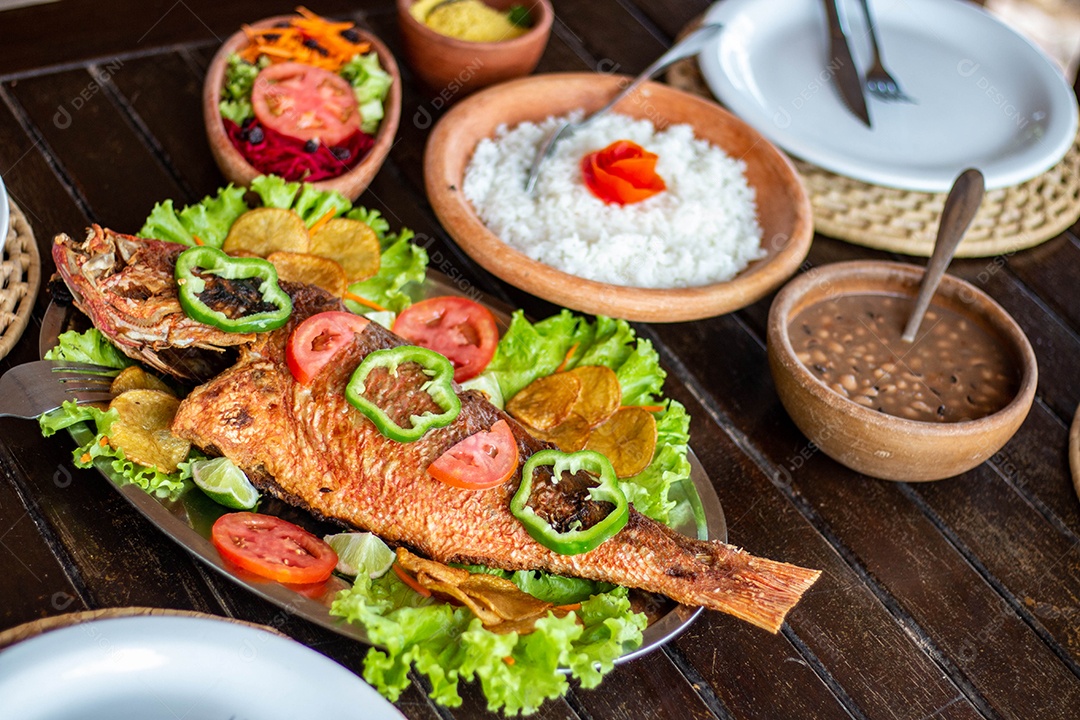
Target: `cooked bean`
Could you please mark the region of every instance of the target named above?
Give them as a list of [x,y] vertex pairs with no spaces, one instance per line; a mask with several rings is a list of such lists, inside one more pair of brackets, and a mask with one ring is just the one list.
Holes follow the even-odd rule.
[[792,322],[790,332],[798,359],[830,388],[857,403],[896,416],[931,422],[953,422],[980,417],[1000,410],[1016,393],[1019,379],[1015,365],[1003,349],[982,327],[952,310],[934,304],[926,314],[925,334],[918,337],[914,346],[904,342],[900,336],[910,311],[911,299],[882,295],[848,295],[820,303],[803,310]]

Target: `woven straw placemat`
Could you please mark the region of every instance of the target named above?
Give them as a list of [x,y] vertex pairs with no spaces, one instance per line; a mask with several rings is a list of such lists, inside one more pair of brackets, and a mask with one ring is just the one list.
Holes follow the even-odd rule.
[[[946,194],[908,191],[874,185],[833,173],[810,163],[792,158],[810,196],[815,230],[825,235],[880,250],[927,257],[931,254]],[[1080,217],[1080,138],[1079,134],[1065,157],[1055,166],[1041,175],[1016,186],[988,191],[977,215],[956,253],[959,257],[982,257],[1010,253],[1037,245],[1062,233]],[[666,77],[668,84],[715,101],[693,58],[671,66]],[[699,17],[685,27],[679,37],[701,24]]]
[[28,622],[0,633],[0,650],[49,631],[93,621],[111,618],[141,616],[179,616],[205,618],[229,622],[267,631],[283,637],[289,637],[274,628],[241,620],[191,611],[144,607],[125,607],[121,608],[108,608],[65,614]]
[[25,330],[33,307],[40,280],[41,269],[39,256],[34,236],[25,216],[15,203],[10,201],[10,227],[6,229],[6,238],[0,253],[0,358],[6,356]]

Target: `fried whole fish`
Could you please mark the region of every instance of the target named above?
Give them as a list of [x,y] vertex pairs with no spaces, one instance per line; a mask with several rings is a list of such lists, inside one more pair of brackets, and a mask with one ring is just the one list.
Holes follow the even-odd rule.
[[[296,382],[287,367],[284,350],[292,328],[314,313],[343,309],[341,301],[312,286],[290,287],[295,309],[288,325],[274,332],[258,335],[240,347],[237,363],[192,392],[180,405],[171,430],[209,453],[224,455],[243,469],[260,489],[346,527],[371,531],[390,543],[407,545],[436,561],[487,565],[508,570],[537,570],[617,584],[663,594],[678,602],[720,610],[777,633],[786,615],[821,574],[817,571],[756,557],[725,543],[690,539],[632,510],[626,527],[595,549],[575,556],[559,555],[532,539],[508,507],[519,485],[521,467],[532,453],[553,446],[536,439],[476,391],[459,391],[462,409],[452,424],[430,431],[413,443],[400,443],[387,438],[345,399],[344,389],[353,371],[369,352],[407,343],[375,323],[369,323],[307,386]],[[426,472],[427,466],[458,441],[489,428],[501,418],[512,427],[520,454],[518,472],[503,485],[487,490],[462,490],[437,481]],[[89,302],[84,296],[83,303],[96,310],[115,307],[109,298]],[[111,337],[120,325],[108,323],[98,328]],[[543,502],[560,502],[555,493],[545,493]]]

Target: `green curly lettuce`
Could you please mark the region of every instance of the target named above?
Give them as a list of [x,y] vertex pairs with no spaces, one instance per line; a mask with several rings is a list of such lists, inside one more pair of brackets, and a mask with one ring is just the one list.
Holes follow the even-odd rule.
[[392,77],[381,67],[377,53],[371,52],[365,54],[357,54],[340,69],[339,74],[351,84],[358,103],[361,120],[361,131],[370,134],[374,134],[384,116],[384,102],[392,83]]
[[585,688],[595,687],[625,651],[639,646],[647,620],[644,614],[632,612],[625,588],[616,588],[583,601],[580,609],[559,619],[551,615],[536,622],[536,631],[520,637],[517,633],[497,634],[485,629],[469,610],[424,598],[409,589],[393,572],[375,581],[361,576],[351,590],[341,591],[331,608],[331,614],[362,625],[374,647],[368,651],[364,663],[364,678],[393,702],[410,683],[409,672],[411,666],[427,677],[432,687],[430,698],[447,707],[460,707],[459,682],[479,680],[491,710],[513,715],[534,713],[546,699],[563,696],[569,687],[567,676],[559,671],[563,668]]
[[[376,234],[382,250],[380,269],[375,276],[350,286],[349,292],[374,304],[398,312],[412,303],[411,289],[425,278],[428,259],[426,251],[410,242],[413,232],[405,228],[391,234],[387,221],[375,210],[353,205],[345,196],[335,191],[323,191],[310,184],[287,181],[275,175],[263,175],[252,179],[250,186],[264,206],[296,211],[308,228],[331,211],[334,217],[348,217],[368,224]],[[234,221],[250,209],[244,199],[247,190],[230,184],[216,194],[177,211],[170,199],[156,204],[139,233],[141,237],[158,239],[193,246],[199,244],[221,247]],[[355,312],[367,313],[370,309],[350,300],[347,305]]]
[[659,400],[666,373],[660,366],[658,354],[647,339],[636,338],[633,328],[625,321],[598,316],[593,323],[564,309],[560,314],[535,323],[528,322],[522,311],[515,312],[509,328],[500,341],[494,356],[482,376],[494,377],[504,398],[508,399],[536,379],[553,373],[561,366],[568,370],[578,366],[599,365],[609,367],[616,373],[621,387],[623,405],[661,405],[662,409],[656,414],[658,438],[654,459],[639,475],[619,480],[628,499],[638,511],[664,524],[671,524],[677,502],[670,497],[672,485],[690,476],[690,466],[687,460],[689,417],[681,404],[673,400]]
[[62,333],[57,339],[58,344],[46,353],[43,359],[94,364],[114,369],[122,369],[133,364],[133,361],[124,355],[95,327],[81,333],[73,330]]

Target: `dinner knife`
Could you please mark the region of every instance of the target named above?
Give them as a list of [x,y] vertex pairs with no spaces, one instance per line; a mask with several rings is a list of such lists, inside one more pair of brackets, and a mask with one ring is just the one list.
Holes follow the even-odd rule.
[[872,127],[864,94],[862,80],[854,63],[847,38],[841,26],[838,9],[839,0],[824,0],[829,28],[829,67],[843,101],[849,111],[864,122],[868,127]]

